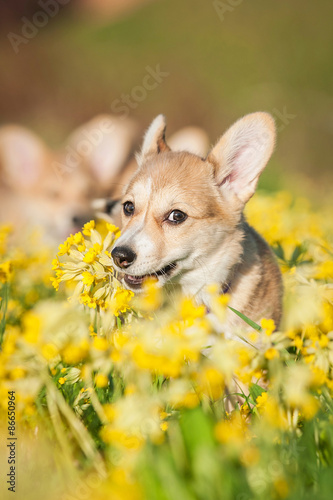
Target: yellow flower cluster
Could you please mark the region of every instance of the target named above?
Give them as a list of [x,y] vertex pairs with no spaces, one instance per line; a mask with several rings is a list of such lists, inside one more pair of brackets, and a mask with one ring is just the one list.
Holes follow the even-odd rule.
[[[262,450],[263,443],[281,444],[301,435],[305,424],[319,421],[320,415],[331,411],[333,390],[333,295],[332,250],[333,222],[322,214],[314,214],[303,200],[293,201],[287,193],[280,193],[275,196],[257,196],[248,207],[248,219],[272,244],[284,272],[285,293],[284,318],[278,332],[272,319],[262,318],[257,329],[250,333],[237,331],[233,340],[216,331],[210,314],[192,298],[179,295],[165,296],[152,279],[146,282],[144,293],[137,297],[123,288],[114,269],[111,257],[112,246],[120,233],[115,226],[107,225],[105,232],[97,230],[94,221],[87,223],[81,232],[71,236],[61,245],[52,265],[56,275],[52,280],[55,288],[64,282],[70,303],[50,294],[43,297],[34,290],[36,281],[26,279],[41,259],[41,279],[44,283],[44,258],[38,252],[24,263],[24,254],[6,250],[5,237],[0,235],[0,285],[5,285],[10,277],[12,290],[6,314],[7,324],[0,356],[0,408],[5,411],[6,391],[15,389],[18,399],[17,416],[36,425],[40,408],[48,408],[55,433],[70,463],[79,452],[90,463],[101,464],[99,449],[103,449],[109,479],[104,482],[99,493],[101,498],[114,494],[109,482],[113,477],[120,499],[133,492],[132,498],[140,498],[137,468],[148,446],[167,447],[184,461],[184,443],[174,442],[185,415],[201,411],[211,420],[214,430],[206,439],[213,440],[220,457],[243,468],[250,490],[255,491],[257,476],[263,477],[266,458]],[[285,498],[291,486],[280,469],[267,483],[262,498]],[[206,289],[211,298],[211,312],[223,323],[230,297],[219,293],[220,286],[213,284]],[[18,291],[29,284],[25,294],[31,296],[29,303],[23,301]]]
[[[68,237],[66,241],[60,245],[57,257],[52,263],[56,276],[51,278],[52,285],[57,291],[61,282],[77,283],[72,297],[79,298],[80,302],[90,308],[111,309],[116,316],[128,309],[133,292],[122,289],[113,266],[110,251],[115,241],[120,235],[119,228],[107,222],[106,227],[107,233],[104,239],[95,228],[95,221],[90,221],[84,226],[82,231]],[[61,261],[62,256],[68,256],[66,261]]]

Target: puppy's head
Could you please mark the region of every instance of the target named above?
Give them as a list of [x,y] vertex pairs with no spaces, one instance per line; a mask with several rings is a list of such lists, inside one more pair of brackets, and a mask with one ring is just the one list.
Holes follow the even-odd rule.
[[256,113],[247,116],[235,123],[221,138],[205,159],[190,153],[171,151],[165,140],[165,118],[161,115],[155,119],[146,133],[141,153],[138,157],[139,169],[126,188],[122,201],[122,234],[112,252],[116,266],[124,272],[124,280],[129,288],[133,290],[140,289],[145,278],[149,276],[155,276],[161,286],[169,280],[177,281],[192,271],[198,269],[205,270],[208,260],[213,258],[227,236],[232,234],[240,223],[244,206],[255,190],[258,179],[272,152],[275,138],[274,120],[267,113]]

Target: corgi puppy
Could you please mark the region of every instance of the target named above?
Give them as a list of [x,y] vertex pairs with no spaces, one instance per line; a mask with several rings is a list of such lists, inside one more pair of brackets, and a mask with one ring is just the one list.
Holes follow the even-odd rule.
[[[264,317],[273,319],[277,327],[281,319],[282,282],[280,272],[272,251],[264,240],[247,222],[243,213],[244,206],[254,193],[258,180],[272,153],[275,142],[275,126],[273,118],[267,113],[259,112],[245,116],[234,124],[217,142],[207,156],[203,157],[184,151],[172,151],[165,140],[166,123],[163,115],[159,115],[151,124],[144,138],[142,149],[138,157],[139,168],[126,187],[122,199],[122,233],[111,253],[116,267],[122,273],[125,286],[135,292],[139,292],[146,277],[157,277],[159,287],[168,284],[178,284],[186,295],[195,296],[198,302],[205,303],[209,309],[208,284],[219,283],[221,292],[230,294],[230,306],[257,322]],[[234,327],[244,323],[232,311],[227,312],[226,326]]]

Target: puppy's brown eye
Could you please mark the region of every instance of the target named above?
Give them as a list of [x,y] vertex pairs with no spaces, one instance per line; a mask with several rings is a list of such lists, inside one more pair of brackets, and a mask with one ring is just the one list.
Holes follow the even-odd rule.
[[134,212],[134,210],[135,208],[133,203],[129,201],[128,201],[123,204],[123,210],[125,215],[127,216],[131,216]]
[[187,218],[187,214],[179,210],[173,210],[169,215],[167,219],[170,223],[171,222],[175,224],[178,224],[185,221]]

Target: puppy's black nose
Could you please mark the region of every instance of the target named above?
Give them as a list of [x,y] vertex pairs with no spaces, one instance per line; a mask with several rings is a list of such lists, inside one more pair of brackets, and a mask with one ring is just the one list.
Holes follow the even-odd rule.
[[113,259],[118,267],[123,268],[128,268],[135,260],[137,256],[134,251],[129,248],[129,247],[124,246],[120,246],[114,248],[111,253]]

